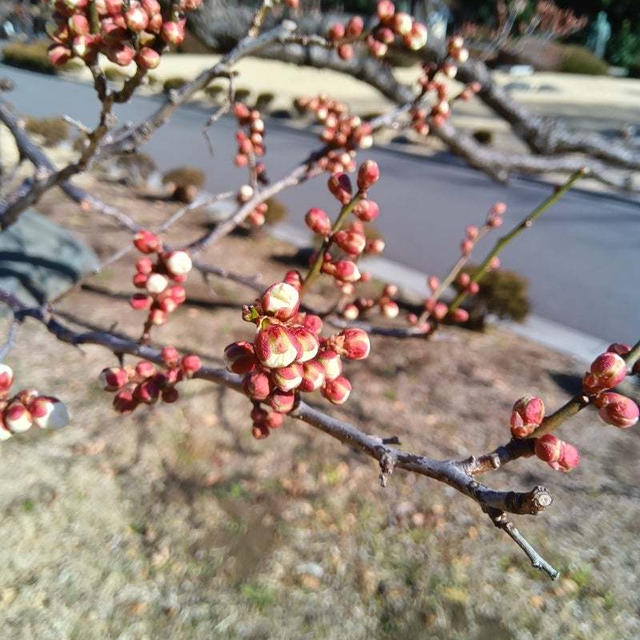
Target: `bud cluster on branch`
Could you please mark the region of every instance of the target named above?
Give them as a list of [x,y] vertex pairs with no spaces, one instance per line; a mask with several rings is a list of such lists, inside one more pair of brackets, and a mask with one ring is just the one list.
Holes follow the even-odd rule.
[[139,405],[153,405],[159,400],[166,403],[172,403],[178,401],[179,393],[176,387],[178,383],[193,376],[202,366],[199,356],[190,354],[181,357],[177,349],[166,345],[161,352],[162,359],[165,369],[159,371],[156,365],[146,360],[141,360],[134,366],[109,367],[104,369],[100,374],[99,379],[101,387],[106,391],[115,393],[113,404],[114,411],[124,414],[132,413]]
[[33,426],[43,429],[59,429],[68,425],[69,421],[68,411],[64,403],[54,397],[42,395],[35,389],[25,389],[20,391],[12,396],[8,395],[13,384],[14,376],[12,369],[6,364],[0,363],[0,440],[8,440],[13,434],[25,432]]
[[74,57],[80,58],[89,65],[96,62],[98,54],[104,54],[111,62],[125,67],[133,61],[142,69],[152,69],[158,66],[162,52],[167,45],[179,45],[185,38],[185,23],[184,12],[198,9],[203,0],[182,0],[170,3],[165,11],[157,0],[126,1],[122,0],[54,0],[51,4],[54,11],[47,28],[49,35],[54,42],[49,49],[49,57],[53,65],[62,65]]

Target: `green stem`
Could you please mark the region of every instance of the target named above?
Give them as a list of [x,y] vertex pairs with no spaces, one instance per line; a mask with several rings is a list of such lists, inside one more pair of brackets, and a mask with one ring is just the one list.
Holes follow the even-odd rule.
[[[487,271],[493,258],[497,256],[505,247],[523,231],[531,227],[533,223],[537,218],[554,204],[559,201],[566,192],[581,178],[586,175],[585,169],[580,169],[571,175],[567,182],[539,205],[509,232],[497,240],[493,248],[481,264],[477,271],[470,281],[476,283],[480,281]],[[450,305],[449,310],[453,311],[458,308],[467,295],[467,291],[460,291]]]
[[324,261],[324,256],[333,242],[333,236],[342,226],[347,217],[353,210],[356,204],[363,198],[363,194],[358,192],[341,210],[332,227],[331,231],[324,240],[318,252],[314,262],[307,276],[304,281],[300,290],[300,299],[310,284],[318,275]]

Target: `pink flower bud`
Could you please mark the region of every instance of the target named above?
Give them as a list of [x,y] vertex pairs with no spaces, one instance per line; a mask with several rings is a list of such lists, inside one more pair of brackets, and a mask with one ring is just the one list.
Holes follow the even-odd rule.
[[638,406],[632,399],[617,393],[611,392],[605,392],[598,398],[597,403],[599,410],[599,417],[606,423],[621,428],[627,428],[635,425],[638,421],[640,413]]
[[464,309],[458,308],[451,313],[451,318],[454,323],[461,323],[459,324],[466,323],[469,319],[469,312]]
[[468,225],[465,230],[465,234],[468,239],[472,240],[472,241],[477,239],[479,234],[479,230],[477,226],[473,225]]
[[264,313],[283,321],[291,318],[297,313],[299,305],[299,296],[298,289],[292,285],[285,282],[281,282],[271,285],[263,294],[261,300],[261,305]]
[[325,382],[325,370],[323,364],[316,360],[312,360],[303,364],[303,376],[300,385],[300,390],[306,392],[312,392],[321,388]]
[[295,336],[285,327],[279,324],[273,324],[265,322],[262,327],[258,330],[254,344],[255,353],[260,363],[269,368],[279,368],[288,366],[297,359],[302,350],[299,342]]
[[536,439],[535,444],[535,453],[538,458],[549,463],[557,462],[560,458],[562,451],[563,441],[553,434],[546,434]]
[[116,391],[125,385],[128,381],[128,375],[125,369],[121,368],[111,367],[103,369],[99,376],[99,382],[102,389],[108,391]]
[[352,255],[358,255],[364,251],[366,244],[366,239],[363,233],[349,229],[337,231],[334,235],[333,238],[336,244],[345,252]]
[[343,376],[339,376],[331,380],[327,380],[322,389],[322,395],[332,403],[338,405],[343,404],[349,397],[351,390],[351,385],[347,378]]
[[[426,45],[428,38],[428,34],[426,26],[420,22],[414,21],[411,26],[410,32],[404,36],[403,40],[405,45],[408,48],[413,51],[417,51],[421,49]],[[455,77],[457,70],[454,65],[450,65],[448,75],[451,77]]]
[[300,386],[303,376],[303,365],[296,363],[289,365],[289,366],[273,370],[271,375],[273,383],[280,389],[283,391],[292,391]]
[[359,16],[352,16],[347,23],[345,33],[347,37],[352,38],[358,38],[362,33],[364,28],[364,24],[363,19]]
[[247,374],[243,380],[243,388],[245,393],[252,399],[258,401],[266,400],[271,392],[271,384],[268,375],[262,372],[252,372],[254,373]]
[[65,64],[73,57],[73,53],[68,47],[61,44],[54,44],[49,47],[47,54],[50,61],[54,66],[60,66]]
[[183,372],[189,377],[201,369],[202,365],[201,359],[198,355],[194,354],[186,354],[181,360],[180,365]]
[[607,348],[607,352],[615,353],[621,356],[628,354],[631,350],[631,346],[627,344],[619,343],[613,343]]
[[68,27],[70,32],[75,35],[85,35],[89,34],[90,30],[90,26],[88,21],[85,15],[81,14],[75,14],[70,16],[68,20]]
[[4,393],[9,390],[13,382],[14,378],[13,370],[7,365],[3,363],[0,363],[0,393]]
[[314,314],[306,314],[303,322],[303,326],[317,336],[321,333],[323,327],[323,323],[322,319],[318,316]]
[[271,407],[277,412],[281,414],[286,414],[292,411],[295,405],[296,397],[295,392],[276,390],[270,396],[268,401]]
[[21,433],[27,431],[32,425],[33,419],[30,413],[24,405],[20,402],[14,401],[5,408],[3,414],[4,423],[9,430],[13,433]]
[[123,414],[132,412],[138,406],[138,400],[134,398],[133,391],[135,387],[131,386],[127,386],[116,393],[113,403],[113,408],[118,412]]
[[398,304],[394,301],[390,300],[383,300],[380,304],[380,309],[385,318],[392,319],[397,317],[399,313],[399,308]]
[[371,160],[367,160],[361,164],[358,171],[357,182],[358,187],[361,192],[365,192],[378,181],[380,173],[379,168],[376,162]]
[[379,214],[379,208],[376,202],[371,200],[362,199],[354,206],[354,215],[362,221],[365,222],[370,222],[376,219]]
[[348,320],[356,320],[359,316],[360,312],[358,306],[352,303],[348,303],[344,308],[342,312],[343,317]]
[[552,464],[552,468],[566,472],[571,470],[579,465],[579,451],[572,445],[563,441],[562,445],[562,449],[560,457],[557,462],[557,467]]
[[289,270],[285,275],[283,281],[293,286],[298,290],[301,288],[303,281],[302,277],[299,271],[295,270]]
[[161,32],[161,36],[168,44],[179,45],[184,41],[185,35],[185,25],[183,21],[178,22],[170,21],[162,23]]
[[136,261],[135,267],[137,272],[143,274],[148,275],[153,272],[153,263],[150,258],[146,257],[142,257]]
[[165,365],[169,367],[173,367],[177,366],[180,357],[178,351],[175,347],[171,346],[164,346],[161,352],[161,357]]
[[256,366],[257,362],[255,357],[253,345],[246,341],[238,341],[228,345],[225,349],[224,354],[225,364],[228,371],[240,374],[245,374],[254,370]]
[[327,35],[328,39],[332,41],[336,41],[344,38],[345,32],[345,28],[343,24],[339,23],[334,23],[336,24],[331,25],[328,31]]
[[290,333],[296,338],[300,346],[299,352],[296,360],[300,363],[307,362],[315,357],[319,348],[319,343],[315,334],[310,330],[302,326],[289,327]]
[[411,31],[413,21],[410,15],[403,12],[399,12],[394,15],[393,23],[393,28],[395,32],[399,35],[408,35]]
[[157,235],[149,231],[141,230],[136,233],[134,237],[133,244],[141,253],[148,254],[160,251],[162,247],[162,242]]
[[590,371],[585,376],[583,380],[583,387],[586,393],[591,394],[617,386],[626,377],[627,373],[626,364],[622,357],[615,353],[607,352],[598,356],[591,364]]
[[29,406],[29,411],[32,415],[34,424],[40,428],[60,429],[68,425],[70,420],[68,411],[66,405],[53,397],[39,396]]
[[366,359],[370,352],[370,343],[369,336],[366,331],[358,328],[349,328],[344,330],[339,334],[339,338],[342,338],[342,348],[341,355],[353,360],[359,360]]
[[345,282],[355,282],[359,280],[361,276],[357,266],[355,263],[349,260],[339,260],[333,264],[335,277],[339,280]]
[[525,438],[532,434],[535,430],[542,422],[545,412],[544,402],[538,397],[527,395],[517,400],[513,407],[510,418],[511,432],[514,438]]
[[142,31],[148,26],[149,17],[145,11],[139,6],[132,6],[125,14],[126,24],[130,30],[137,33]]
[[137,288],[145,288],[148,280],[148,276],[149,275],[137,272],[133,277],[132,280],[133,285]]
[[[184,288],[180,285],[175,285],[168,288],[165,292],[166,296],[167,295],[178,305],[182,304],[186,299],[186,292]],[[174,276],[174,280],[175,278],[178,276]]]
[[440,285],[440,279],[436,276],[433,275],[428,277],[427,282],[428,286],[431,291],[431,292],[435,292],[438,288]]
[[154,404],[158,399],[160,395],[160,389],[158,384],[152,380],[146,380],[137,385],[134,390],[133,395],[134,399],[141,403],[148,404]]
[[146,294],[142,294],[138,293],[133,295],[130,300],[130,305],[133,309],[138,310],[146,310],[150,308],[152,302],[152,298]]
[[150,294],[155,295],[162,293],[167,287],[169,282],[167,278],[163,275],[159,273],[152,273],[148,278],[146,284],[146,289]]
[[381,238],[377,238],[372,240],[368,241],[366,248],[367,253],[376,255],[382,253],[385,247],[385,243]]
[[334,379],[340,375],[342,371],[342,362],[339,354],[332,350],[322,350],[317,354],[316,361],[321,364],[324,370],[326,379],[330,380]]
[[369,51],[373,57],[378,58],[383,58],[386,54],[388,50],[388,45],[376,39],[372,35],[368,36],[366,41]]
[[312,208],[305,214],[305,222],[310,229],[315,233],[324,236],[328,235],[330,233],[332,224],[328,215],[324,210],[317,208]]
[[461,243],[461,254],[464,256],[469,256],[473,249],[474,244],[471,240],[467,239],[464,239]]
[[284,415],[274,411],[270,411],[258,406],[254,406],[250,415],[255,426],[270,429],[276,429],[282,426]]
[[395,12],[395,7],[394,3],[390,0],[380,0],[377,5],[376,10],[379,19],[384,22],[392,18]]
[[151,324],[155,326],[160,326],[166,323],[168,318],[167,313],[163,310],[159,308],[152,308],[149,313],[148,319]]
[[136,374],[142,378],[148,378],[156,374],[157,370],[154,364],[148,361],[143,360],[137,363],[135,369]]
[[349,176],[345,173],[335,173],[328,179],[328,189],[341,204],[346,205],[351,200],[352,194],[352,185]]
[[135,59],[137,63],[141,68],[148,69],[155,69],[159,65],[160,61],[160,54],[152,48],[144,46],[140,49],[137,54]]

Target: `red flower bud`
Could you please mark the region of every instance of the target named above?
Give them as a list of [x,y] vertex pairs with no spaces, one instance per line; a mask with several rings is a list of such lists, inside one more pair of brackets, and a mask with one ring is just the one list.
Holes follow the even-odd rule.
[[162,241],[153,232],[142,230],[136,233],[134,237],[133,244],[141,253],[148,254],[160,251],[162,247]]
[[375,220],[379,214],[379,208],[376,202],[371,200],[362,199],[354,206],[354,215],[364,222],[369,222]]
[[631,350],[631,346],[627,344],[619,343],[613,343],[608,347],[607,352],[615,353],[621,356],[628,354]]
[[283,391],[292,391],[301,385],[303,374],[303,369],[302,364],[294,363],[289,366],[273,370],[271,376],[274,383],[277,387]]
[[297,362],[302,363],[306,362],[314,358],[318,352],[319,346],[318,339],[314,333],[308,329],[302,326],[295,326],[288,329],[297,340],[300,346],[297,358],[296,357]]
[[591,394],[617,386],[625,378],[627,373],[626,364],[622,357],[615,353],[607,352],[598,356],[591,364],[590,371],[585,376],[583,380],[583,387],[586,393]]
[[[428,33],[425,25],[414,20],[409,33],[404,36],[403,41],[406,47],[414,51],[417,51],[421,49],[425,46],[428,39]],[[450,77],[455,77],[456,73],[455,74],[456,69],[454,65],[449,65],[449,73]]]
[[177,401],[179,397],[179,393],[177,389],[173,386],[169,386],[162,389],[161,396],[163,402],[168,403],[173,403]]
[[139,6],[132,6],[125,14],[126,23],[129,29],[137,33],[142,31],[148,26],[149,17],[145,11]]
[[333,268],[333,275],[339,280],[345,282],[355,282],[360,279],[361,275],[357,266],[355,263],[349,260],[339,260],[332,264]]
[[392,24],[395,32],[399,35],[408,35],[411,31],[413,21],[410,15],[404,12],[400,12],[395,14]]
[[160,61],[160,54],[152,48],[148,47],[142,47],[139,51],[136,56],[136,61],[138,65],[142,68],[147,69],[155,69],[159,65]]
[[342,338],[342,349],[341,354],[349,359],[356,360],[366,359],[370,352],[370,343],[369,336],[366,331],[358,328],[349,328],[344,330],[339,334],[339,338]]
[[178,351],[175,347],[171,346],[164,346],[161,352],[161,356],[163,361],[165,365],[169,367],[173,367],[177,366],[180,356]]
[[562,449],[560,457],[557,462],[557,467],[552,464],[552,468],[566,472],[567,472],[578,466],[579,462],[579,451],[572,445],[563,441],[562,445]]
[[303,282],[302,277],[299,271],[295,270],[289,270],[285,275],[283,281],[295,287],[296,289],[300,290]]
[[257,361],[255,357],[253,345],[246,341],[239,341],[229,344],[225,349],[224,354],[225,364],[227,369],[232,372],[240,374],[245,374],[252,371],[256,368]]
[[532,434],[535,430],[542,422],[545,412],[544,402],[539,397],[533,396],[525,396],[516,401],[511,412],[510,422],[512,435],[516,438],[525,438]]
[[339,376],[331,380],[327,380],[322,390],[322,395],[334,404],[339,405],[343,404],[349,397],[351,390],[351,385],[347,378],[343,376]]
[[0,363],[0,393],[3,393],[9,390],[13,382],[14,378],[13,370],[7,365],[3,363]]
[[301,352],[301,346],[296,337],[282,325],[276,324],[264,323],[262,328],[259,329],[254,343],[255,354],[260,362],[265,366],[271,368],[276,368],[285,367],[294,362],[298,357]]
[[562,451],[563,441],[553,434],[546,434],[536,439],[535,446],[535,453],[537,457],[544,461],[550,463],[559,461]]
[[358,255],[364,251],[366,244],[366,239],[363,233],[349,229],[337,231],[333,236],[335,243],[345,252],[352,255]]
[[284,282],[280,282],[272,285],[263,293],[261,300],[261,305],[264,313],[283,321],[291,318],[297,313],[299,305],[299,296],[298,289],[292,285]]
[[153,273],[148,276],[146,283],[146,289],[150,294],[155,295],[162,293],[167,287],[169,283],[168,279],[163,275],[159,273]]
[[161,36],[168,44],[179,45],[184,41],[185,35],[185,25],[184,21],[177,22],[171,21],[167,21],[162,24],[161,31]]
[[254,372],[246,375],[243,381],[243,388],[245,393],[253,400],[260,401],[267,399],[267,398],[271,392],[271,384],[268,376],[262,372]]
[[146,404],[153,404],[158,400],[160,393],[159,385],[154,380],[146,380],[136,386],[133,393],[133,398],[139,402]]
[[138,310],[146,310],[150,308],[152,302],[152,298],[146,294],[134,294],[130,300],[130,305],[133,309]]
[[303,322],[303,326],[317,336],[321,333],[323,325],[322,319],[318,316],[314,314],[306,314]]
[[363,19],[359,16],[352,16],[347,23],[345,33],[347,37],[351,38],[355,38],[359,37],[362,33],[364,28],[364,24]]
[[156,374],[157,370],[154,364],[146,360],[142,360],[137,363],[135,369],[136,374],[142,378],[148,378]]
[[32,416],[25,406],[20,401],[14,401],[5,408],[3,414],[4,425],[13,433],[21,433],[26,431],[32,426],[33,420]]
[[367,160],[361,164],[358,171],[357,182],[358,187],[361,192],[365,192],[379,180],[379,168],[376,162],[371,160]]
[[102,388],[107,391],[116,391],[125,385],[128,381],[128,375],[125,369],[121,368],[111,367],[103,369],[99,376],[99,381]]
[[138,401],[134,398],[133,391],[135,387],[131,386],[127,386],[116,393],[113,403],[114,410],[123,414],[132,412],[138,406]]
[[75,14],[70,16],[68,20],[68,27],[71,33],[75,35],[85,35],[89,34],[90,30],[90,26],[88,21],[85,15],[79,14]]
[[380,303],[380,308],[382,313],[385,317],[389,319],[393,319],[397,317],[399,313],[399,308],[398,304],[394,301],[390,300],[385,300]]
[[50,61],[54,66],[60,66],[65,64],[72,58],[73,54],[71,50],[68,47],[61,44],[54,44],[49,47],[47,54]]
[[597,399],[597,405],[599,408],[599,417],[606,423],[621,428],[627,428],[635,425],[638,421],[640,415],[640,411],[637,404],[631,399],[618,393],[610,392],[605,392]]
[[332,41],[336,41],[344,38],[345,32],[345,28],[343,24],[339,23],[334,23],[336,24],[331,25],[328,31],[327,35],[328,39]]
[[328,180],[328,189],[341,204],[346,205],[351,200],[352,192],[352,185],[349,176],[345,173],[334,173]]
[[148,319],[151,324],[155,326],[161,326],[167,322],[167,313],[163,310],[159,308],[152,308],[149,313]]
[[451,313],[451,318],[454,323],[466,323],[469,319],[469,312],[464,309],[458,308]]
[[323,350],[318,353],[316,358],[317,362],[321,364],[324,369],[326,379],[331,380],[336,378],[342,373],[342,362],[339,354],[332,350]]
[[142,257],[136,261],[135,267],[137,272],[146,275],[148,275],[153,272],[153,263],[151,259],[147,257]]
[[295,405],[296,396],[294,392],[289,391],[289,392],[277,390],[272,393],[269,399],[270,406],[277,412],[282,414],[286,414],[292,411]]
[[312,392],[321,388],[325,382],[325,370],[323,365],[316,360],[312,360],[303,364],[303,375],[299,390],[306,392]]
[[394,3],[390,0],[380,0],[377,5],[376,10],[379,19],[384,22],[390,19],[394,15],[395,11],[395,7]]
[[180,364],[181,368],[188,377],[190,377],[195,373],[201,369],[202,365],[201,359],[198,355],[194,354],[188,354],[183,357]]
[[324,210],[317,208],[312,208],[305,214],[305,222],[310,229],[315,233],[324,236],[328,235],[330,233],[332,224],[328,215]]

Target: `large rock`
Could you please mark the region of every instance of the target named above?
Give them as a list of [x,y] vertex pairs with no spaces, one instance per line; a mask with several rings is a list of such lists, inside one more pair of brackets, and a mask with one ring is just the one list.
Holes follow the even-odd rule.
[[33,210],[28,210],[22,214],[16,223],[0,234],[0,287],[13,293],[25,304],[39,305],[56,297],[68,289],[81,277],[98,266],[99,262],[93,250],[60,226],[48,220]]

